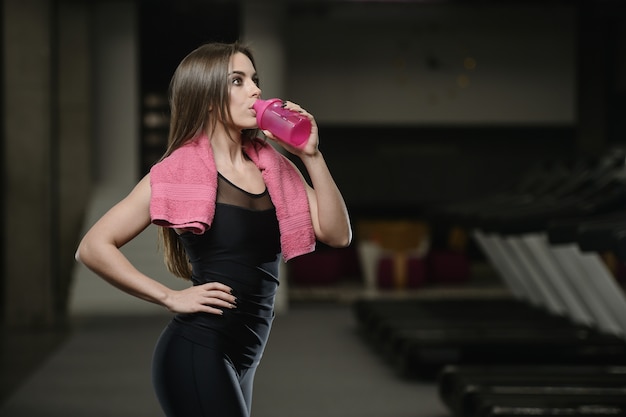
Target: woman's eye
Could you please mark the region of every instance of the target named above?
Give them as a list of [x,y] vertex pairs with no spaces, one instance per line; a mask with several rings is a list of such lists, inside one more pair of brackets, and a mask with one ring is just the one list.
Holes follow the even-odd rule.
[[241,85],[242,83],[242,82],[241,78],[233,78],[231,82],[232,82],[233,85]]

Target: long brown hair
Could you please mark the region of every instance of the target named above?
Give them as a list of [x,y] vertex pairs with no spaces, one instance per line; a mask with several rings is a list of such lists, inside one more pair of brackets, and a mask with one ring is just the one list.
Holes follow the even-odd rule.
[[[187,55],[178,66],[169,85],[170,125],[167,149],[161,160],[202,132],[206,132],[210,135],[218,124],[232,125],[232,118],[229,111],[229,100],[228,71],[231,57],[237,53],[243,53],[255,64],[252,53],[249,48],[239,43],[208,43],[199,47]],[[159,226],[159,240],[163,251],[165,263],[169,271],[183,279],[191,279],[191,267],[187,256],[175,230]],[[254,138],[257,133],[256,129],[242,131],[242,139],[244,143]]]

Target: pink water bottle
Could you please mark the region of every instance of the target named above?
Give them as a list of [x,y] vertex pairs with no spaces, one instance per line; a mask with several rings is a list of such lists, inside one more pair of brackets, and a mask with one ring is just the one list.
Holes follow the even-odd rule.
[[266,100],[259,99],[252,105],[256,112],[256,116],[258,127],[263,130],[268,130],[279,139],[297,148],[303,148],[306,144],[311,132],[311,123],[309,119],[297,112],[283,108],[281,99],[275,98]]

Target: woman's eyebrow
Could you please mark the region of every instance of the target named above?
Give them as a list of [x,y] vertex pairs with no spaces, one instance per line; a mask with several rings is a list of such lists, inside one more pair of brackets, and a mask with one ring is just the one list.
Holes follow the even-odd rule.
[[[245,76],[247,75],[245,71],[235,70],[232,71],[228,74],[231,75],[240,75]],[[253,78],[257,76],[257,74],[256,72],[251,75],[252,79]]]

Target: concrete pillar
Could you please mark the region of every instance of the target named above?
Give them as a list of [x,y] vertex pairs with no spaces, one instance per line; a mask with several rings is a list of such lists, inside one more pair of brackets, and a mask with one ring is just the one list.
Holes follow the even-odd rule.
[[4,322],[9,327],[36,326],[46,326],[55,321],[54,295],[55,275],[52,249],[56,227],[53,223],[54,194],[53,147],[54,137],[51,107],[54,97],[52,81],[53,66],[52,47],[52,11],[48,0],[4,0],[2,13],[4,64],[4,152],[2,164],[5,179],[3,220],[4,226],[4,287],[3,292]]
[[58,25],[58,187],[58,257],[59,281],[57,287],[57,303],[59,311],[65,312],[67,308],[68,296],[72,273],[75,265],[74,254],[81,231],[87,204],[91,195],[92,151],[92,91],[91,68],[91,5],[87,2],[78,2],[70,0],[59,0],[57,13]]
[[94,42],[93,49],[94,53],[93,66],[95,108],[94,131],[95,178],[100,184],[130,187],[137,182],[139,171],[139,129],[138,38],[135,21],[136,7],[133,1],[107,1],[94,4],[94,19],[93,24]]
[[[281,0],[270,0],[266,1],[244,0],[242,6],[241,39],[253,50],[257,71],[259,75],[263,98],[281,98],[288,99],[285,84],[286,58],[283,34],[285,10],[285,3]],[[277,313],[286,312],[288,308],[288,267],[283,263],[280,268],[280,284],[275,303],[275,309]]]
[[279,97],[283,99],[286,93],[285,86],[286,57],[283,36],[285,9],[284,0],[269,0],[261,2],[257,0],[244,0],[242,4],[242,11],[241,38],[253,51],[256,63],[257,71],[260,77],[262,93],[265,98]]

